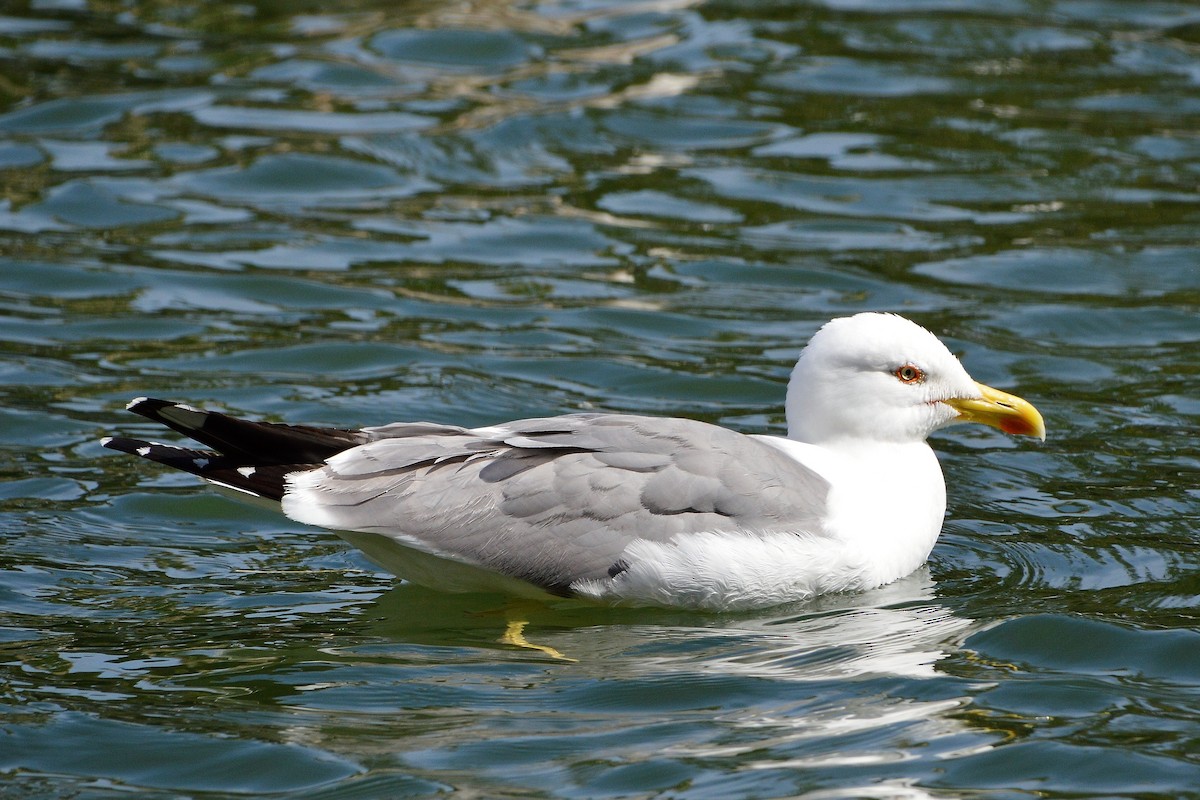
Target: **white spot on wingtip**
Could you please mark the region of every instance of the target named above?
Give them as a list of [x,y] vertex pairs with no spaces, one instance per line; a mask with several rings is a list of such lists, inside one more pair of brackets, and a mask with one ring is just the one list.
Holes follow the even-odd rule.
[[136,453],[140,456],[144,457],[148,457],[152,450],[152,446],[144,446],[136,449]]
[[244,477],[248,478],[255,474],[256,468],[252,466],[245,467],[239,467],[236,471]]
[[100,445],[106,447],[113,441],[113,437],[109,436],[105,436],[100,439]]
[[136,406],[148,400],[148,398],[144,396],[140,396],[133,399],[126,404],[125,408],[128,410],[132,410]]

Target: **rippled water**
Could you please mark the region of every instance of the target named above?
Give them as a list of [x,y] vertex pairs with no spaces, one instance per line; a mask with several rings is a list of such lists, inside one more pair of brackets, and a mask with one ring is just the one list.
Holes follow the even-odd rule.
[[[0,795],[26,797],[671,797],[1200,797],[1200,558],[1197,554],[1200,396],[1200,7],[1184,2],[839,0],[816,3],[586,2],[245,3],[31,0],[0,12],[0,449]],[[100,450],[99,435],[152,431],[121,408],[132,395],[160,395],[280,420],[364,425],[424,417],[471,424],[590,408],[696,416],[750,432],[780,432],[782,389],[798,348],[824,319],[864,309],[900,310],[944,336],[976,377],[1034,400],[1051,428],[1046,445],[958,427],[936,437],[950,488],[948,523],[927,569],[882,590],[745,616],[504,605],[498,598],[443,596],[392,581],[336,538],[211,495],[190,479]],[[528,620],[527,638],[576,662],[498,641],[513,615]]]

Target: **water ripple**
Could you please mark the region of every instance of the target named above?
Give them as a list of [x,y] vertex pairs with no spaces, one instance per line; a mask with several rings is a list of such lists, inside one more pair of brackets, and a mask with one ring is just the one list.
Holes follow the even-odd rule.
[[[753,6],[682,0],[401,5],[362,0],[332,8],[181,2],[32,3],[0,16],[0,407],[0,775],[20,796],[595,797],[1192,797],[1199,783],[1197,719],[1197,350],[1197,8],[1185,2],[856,0]],[[160,394],[276,420],[366,425],[416,417],[468,423],[589,409],[692,415],[752,432],[781,432],[784,382],[799,347],[826,318],[867,309],[899,310],[938,331],[980,380],[1020,392],[1044,410],[1051,438],[1042,446],[963,426],[936,435],[949,489],[949,520],[928,569],[881,591],[732,617],[564,606],[513,608],[492,597],[447,597],[393,582],[337,539],[207,494],[192,481],[104,455],[95,439],[114,430],[159,436],[121,410],[132,395]],[[530,640],[578,659],[570,663],[499,641],[514,614]]]

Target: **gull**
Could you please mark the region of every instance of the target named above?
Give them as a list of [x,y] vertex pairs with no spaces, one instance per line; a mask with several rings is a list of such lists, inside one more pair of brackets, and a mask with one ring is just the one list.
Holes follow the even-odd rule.
[[116,436],[103,439],[104,446],[197,475],[227,494],[272,505],[297,522],[331,529],[385,569],[408,581],[449,592],[487,592],[539,598],[571,597],[603,603],[722,610],[762,608],[830,593],[871,589],[899,579],[926,562],[942,527],[947,497],[943,475],[927,436],[955,423],[981,423],[1009,433],[1045,439],[1044,419],[1028,401],[973,381],[957,358],[931,332],[896,314],[862,313],[828,322],[812,336],[791,373],[786,395],[787,436],[745,434],[700,421],[614,413],[577,413],[470,428],[430,422],[400,422],[355,430],[253,421],[162,400],[138,398],[127,409],[194,439],[201,449]]

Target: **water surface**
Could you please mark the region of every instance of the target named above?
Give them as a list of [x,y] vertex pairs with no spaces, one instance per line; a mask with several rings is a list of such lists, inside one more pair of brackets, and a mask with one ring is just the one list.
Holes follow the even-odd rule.
[[[1200,395],[1199,9],[1187,2],[872,0],[750,4],[693,2],[243,3],[38,1],[7,6],[0,20],[0,666],[0,794],[24,797],[815,797],[1200,797],[1200,560],[1197,556]],[[191,480],[100,449],[103,434],[162,435],[122,410],[131,396],[159,395],[275,420],[360,425],[426,418],[469,424],[587,409],[694,416],[749,432],[782,433],[782,390],[800,345],[827,318],[867,309],[900,311],[941,334],[979,380],[1029,397],[1048,419],[1046,445],[962,427],[935,436],[951,495],[946,527],[927,569],[884,589],[745,616],[506,605],[498,598],[445,596],[393,581],[336,538],[212,495]],[[499,641],[510,618],[527,619],[526,637],[575,661]]]

